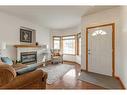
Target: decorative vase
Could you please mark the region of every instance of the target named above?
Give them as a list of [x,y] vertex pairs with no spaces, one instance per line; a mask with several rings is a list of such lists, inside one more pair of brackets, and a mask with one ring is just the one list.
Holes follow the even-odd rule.
[[36,42],[36,46],[38,46],[38,42]]

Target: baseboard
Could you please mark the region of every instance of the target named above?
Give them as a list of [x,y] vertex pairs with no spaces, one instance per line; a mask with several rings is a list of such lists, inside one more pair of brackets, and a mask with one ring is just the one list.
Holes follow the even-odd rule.
[[66,62],[73,63],[80,64],[74,61],[63,60],[65,61],[62,62]]
[[121,77],[115,76],[115,78],[119,80],[122,87],[122,89],[126,89],[121,79],[119,78]]
[[81,68],[81,72],[84,71],[86,72],[86,70],[82,69]]

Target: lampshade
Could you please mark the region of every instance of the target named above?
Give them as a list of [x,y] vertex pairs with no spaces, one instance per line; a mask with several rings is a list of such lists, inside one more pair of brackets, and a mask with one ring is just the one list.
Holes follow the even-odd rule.
[[1,42],[0,44],[0,48],[1,50],[5,50],[6,48],[6,43],[5,42]]

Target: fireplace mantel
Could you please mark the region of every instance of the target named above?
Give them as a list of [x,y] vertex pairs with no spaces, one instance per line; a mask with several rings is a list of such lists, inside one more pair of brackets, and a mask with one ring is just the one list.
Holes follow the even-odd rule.
[[14,47],[19,48],[40,48],[42,46],[32,44],[30,45],[14,45]]

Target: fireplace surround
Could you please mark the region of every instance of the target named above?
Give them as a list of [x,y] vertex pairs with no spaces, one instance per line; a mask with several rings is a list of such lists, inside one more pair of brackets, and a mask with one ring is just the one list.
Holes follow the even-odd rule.
[[25,64],[29,63],[28,64],[32,63],[30,64],[35,63],[37,63],[37,52],[35,51],[31,51],[33,52],[21,52],[20,55],[21,59],[20,57],[22,63]]

